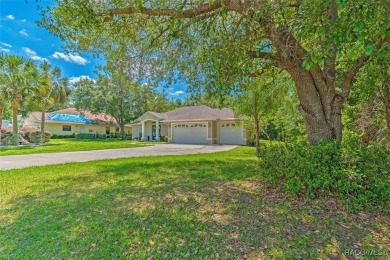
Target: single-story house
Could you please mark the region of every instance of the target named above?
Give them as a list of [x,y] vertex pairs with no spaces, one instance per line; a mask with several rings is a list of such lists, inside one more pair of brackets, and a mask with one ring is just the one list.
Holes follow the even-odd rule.
[[150,112],[146,112],[134,122],[130,124],[132,128],[132,135],[133,139],[137,138],[145,141],[160,140],[160,137],[167,136],[170,143],[203,144],[235,144],[242,145],[246,144],[246,132],[239,118],[235,117],[233,112],[230,108],[214,109],[204,105],[199,106],[191,106],[183,107],[163,113]]
[[[48,113],[45,113],[45,130],[58,135],[69,135],[77,133],[110,134],[119,132],[119,127],[114,118],[108,115],[102,114],[95,115],[88,111],[79,111],[75,108],[68,108]],[[22,119],[22,125],[24,126],[40,128],[41,122],[41,112],[32,112]],[[131,126],[126,126],[124,132],[131,133]]]

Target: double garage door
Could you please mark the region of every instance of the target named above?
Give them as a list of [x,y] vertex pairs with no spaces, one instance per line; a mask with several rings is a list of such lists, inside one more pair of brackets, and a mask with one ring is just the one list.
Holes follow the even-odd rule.
[[235,144],[239,145],[243,144],[243,128],[235,123],[219,123],[219,130],[220,144]]
[[198,144],[207,144],[208,142],[208,124],[206,123],[182,123],[180,124],[173,124],[172,127],[172,132],[173,142],[175,143]]

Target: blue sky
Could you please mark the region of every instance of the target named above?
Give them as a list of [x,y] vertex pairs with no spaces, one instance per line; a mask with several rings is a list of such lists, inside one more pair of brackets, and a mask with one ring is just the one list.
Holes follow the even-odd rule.
[[[46,29],[37,26],[35,22],[40,20],[39,10],[37,10],[37,5],[43,6],[54,5],[53,1],[40,0],[38,4],[33,0],[0,0],[0,53],[20,55],[33,60],[38,64],[46,59],[54,66],[60,67],[64,76],[68,77],[71,82],[77,81],[82,77],[89,77],[95,79],[96,75],[94,74],[95,66],[104,63],[104,59],[95,58],[91,55],[87,53],[66,53],[62,47],[65,44],[58,38],[49,33]],[[171,86],[167,89],[169,98],[185,98],[186,85],[178,83]]]

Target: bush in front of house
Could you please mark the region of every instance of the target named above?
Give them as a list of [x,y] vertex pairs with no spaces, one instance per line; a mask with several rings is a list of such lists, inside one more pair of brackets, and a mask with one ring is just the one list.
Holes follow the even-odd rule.
[[106,139],[107,137],[107,135],[105,134],[99,134],[98,137],[100,139]]
[[259,156],[260,172],[273,187],[278,187],[294,197],[331,199],[332,198],[340,200],[348,211],[353,212],[364,210],[389,214],[390,202],[390,151],[384,147],[375,144],[369,147],[362,146],[358,140],[348,140],[341,143],[325,143],[310,147],[305,143],[301,142],[287,143],[275,143],[271,145],[261,145]]
[[[31,143],[37,144],[40,143],[41,136],[41,132],[39,131],[32,131],[34,132],[29,132],[29,133],[25,138]],[[44,139],[44,143],[46,143],[50,141],[51,137],[51,133],[46,131],[45,130]]]
[[163,136],[162,139],[163,142],[168,142],[168,136]]
[[76,139],[92,139],[96,138],[96,134],[90,133],[78,133],[76,134],[75,135]]
[[51,137],[51,139],[58,139],[58,135],[57,134],[53,134]]
[[126,140],[132,140],[132,134],[130,134],[126,136]]
[[58,139],[64,139],[64,135],[58,135]]

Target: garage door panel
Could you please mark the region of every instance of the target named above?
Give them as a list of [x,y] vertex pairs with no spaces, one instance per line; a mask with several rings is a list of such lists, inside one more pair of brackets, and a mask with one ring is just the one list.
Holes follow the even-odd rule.
[[220,140],[220,144],[236,144],[241,145],[243,141],[243,128],[235,123],[223,123],[219,125]]
[[176,143],[201,144],[207,144],[208,140],[207,139],[208,128],[206,123],[184,123],[182,124],[177,124],[173,125],[173,142]]

